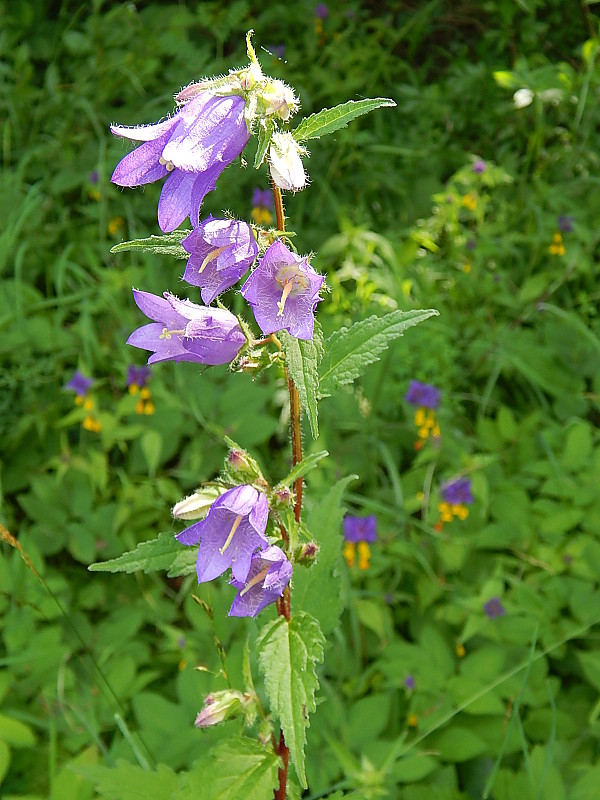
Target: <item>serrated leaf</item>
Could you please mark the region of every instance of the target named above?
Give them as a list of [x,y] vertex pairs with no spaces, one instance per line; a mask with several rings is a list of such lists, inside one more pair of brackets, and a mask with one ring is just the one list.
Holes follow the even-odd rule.
[[175,772],[169,767],[163,764],[158,765],[156,772],[120,760],[115,768],[110,768],[97,765],[72,765],[73,770],[87,780],[93,783],[99,796],[108,800],[146,800],[150,798],[154,800],[170,800],[177,787],[178,778]]
[[284,479],[279,482],[279,486],[292,485],[298,478],[302,477],[317,466],[320,461],[329,455],[328,451],[324,450],[309,455],[302,459],[290,472]]
[[319,381],[321,396],[327,396],[339,386],[350,383],[360,376],[367,366],[379,360],[380,355],[388,346],[391,341],[402,335],[409,328],[433,316],[438,316],[439,312],[434,309],[406,311],[398,310],[380,317],[374,315],[354,324],[349,328],[343,327],[330,336],[325,347],[325,354],[320,364]]
[[307,518],[307,528],[320,547],[316,562],[308,568],[296,568],[294,575],[294,607],[311,614],[317,619],[324,634],[328,634],[336,627],[344,606],[344,599],[341,589],[340,573],[342,545],[341,525],[343,514],[342,500],[344,492],[351,481],[356,480],[358,476],[352,475],[342,479],[332,486],[326,495],[310,511]]
[[287,746],[298,777],[303,787],[307,788],[304,764],[304,749],[306,741],[306,729],[309,724],[309,712],[315,711],[315,692],[319,686],[315,668],[322,660],[325,640],[317,620],[308,614],[301,612],[293,615],[288,623],[283,616],[268,623],[259,634],[256,644],[256,650],[260,669],[264,676],[266,690],[272,711],[278,716]]
[[127,552],[116,558],[103,562],[97,562],[89,566],[88,570],[96,572],[124,572],[129,573],[140,571],[147,573],[155,571],[169,569],[178,556],[188,552],[187,548],[182,551],[182,545],[175,539],[173,533],[163,532],[155,539],[139,543],[134,550]]
[[181,242],[190,232],[189,230],[179,230],[172,233],[165,234],[160,236],[153,235],[147,238],[128,241],[119,243],[111,248],[110,252],[115,253],[132,250],[139,250],[143,252],[160,253],[174,257],[178,259],[189,259],[189,253],[182,247]]
[[261,120],[259,124],[257,150],[254,162],[254,168],[258,169],[264,161],[265,155],[271,140],[273,132],[273,122],[269,119]]
[[302,120],[292,133],[296,141],[300,142],[319,137],[329,134],[345,126],[354,119],[381,107],[391,107],[396,106],[395,102],[388,98],[374,98],[357,101],[349,101],[329,109],[324,109]]
[[314,336],[312,340],[299,340],[282,330],[279,335],[285,355],[289,374],[298,391],[301,403],[308,417],[312,435],[315,440],[318,436],[318,401],[319,383],[318,376],[319,364],[323,355],[322,331],[319,325],[315,320]]

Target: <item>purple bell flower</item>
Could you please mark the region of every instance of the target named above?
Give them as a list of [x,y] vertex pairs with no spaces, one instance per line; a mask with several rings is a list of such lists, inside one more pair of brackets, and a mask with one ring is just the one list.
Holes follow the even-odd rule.
[[307,258],[302,258],[292,253],[280,240],[276,240],[266,251],[256,268],[241,288],[241,294],[252,307],[257,323],[265,335],[284,329],[298,339],[312,339],[314,326],[314,313],[316,305],[321,299],[318,294],[324,279],[308,263]]
[[233,579],[230,583],[239,590],[233,602],[228,616],[248,616],[255,617],[261,610],[281,596],[292,575],[292,565],[280,548],[276,546],[271,546],[266,549],[259,551],[253,555],[249,571],[244,581]]
[[201,293],[203,303],[210,304],[217,295],[228,289],[238,282],[258,255],[258,246],[250,226],[244,222],[222,219],[215,219],[210,215],[182,241],[182,245],[190,255],[183,278],[190,284],[203,287]]
[[444,501],[452,505],[470,504],[474,502],[471,490],[471,480],[468,478],[458,478],[447,482],[440,487],[441,495]]
[[348,515],[343,520],[344,539],[349,542],[358,542],[360,541],[373,542],[377,540],[377,519],[375,515],[371,515],[363,517]]
[[558,215],[557,220],[557,224],[560,231],[566,233],[571,233],[574,229],[574,217],[570,215]]
[[269,510],[266,496],[250,485],[239,485],[227,491],[215,500],[210,509],[206,518],[194,524],[176,536],[178,541],[186,545],[194,545],[200,543],[197,561],[198,583],[209,581],[219,576],[231,565],[234,580],[244,583],[249,573],[253,554],[259,548],[268,548],[268,541],[265,534]]
[[440,390],[432,385],[413,380],[409,384],[408,390],[405,396],[405,400],[412,405],[419,407],[434,409],[438,408],[440,401]]
[[136,305],[154,322],[134,330],[126,344],[152,351],[148,364],[169,360],[194,362],[209,365],[225,364],[232,361],[246,341],[236,316],[224,309],[203,307],[188,300],[181,300],[167,292],[162,297],[133,289]]
[[93,379],[85,377],[79,370],[76,370],[69,382],[64,387],[65,390],[74,391],[78,397],[84,397],[87,393],[93,382]]
[[245,103],[243,98],[237,95],[222,97],[203,92],[189,101],[172,116],[159,123],[132,127],[112,125],[110,129],[113,134],[143,143],[121,160],[114,171],[111,180],[118,185],[130,187],[147,184],[168,176],[162,190],[158,207],[158,223],[163,232],[174,231],[188,215],[193,226],[198,224],[200,207],[206,194],[215,188],[216,182],[224,169],[242,152],[250,137],[245,118]]

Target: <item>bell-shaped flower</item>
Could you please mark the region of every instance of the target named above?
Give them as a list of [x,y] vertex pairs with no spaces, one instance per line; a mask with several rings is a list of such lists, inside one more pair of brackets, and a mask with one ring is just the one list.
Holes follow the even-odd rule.
[[245,582],[250,569],[252,556],[257,549],[268,547],[268,541],[265,535],[269,509],[265,495],[249,485],[239,485],[227,491],[214,501],[205,519],[192,525],[176,536],[178,541],[186,545],[194,545],[199,543],[197,562],[198,583],[209,581],[219,576],[231,565],[234,580]]
[[210,216],[182,240],[182,245],[190,255],[183,278],[188,283],[202,287],[201,295],[204,303],[210,304],[216,296],[236,284],[248,269],[258,254],[258,244],[248,223],[233,220],[215,219]]
[[233,602],[228,616],[249,616],[254,617],[263,609],[282,595],[292,575],[292,565],[280,548],[276,546],[271,546],[266,549],[259,551],[253,555],[249,571],[244,581],[233,579],[230,583],[239,590]]
[[189,361],[209,365],[225,364],[232,361],[246,341],[238,320],[232,313],[224,309],[201,306],[187,300],[181,300],[167,292],[162,297],[133,289],[134,298],[137,305],[153,322],[134,330],[126,344],[152,351],[147,364],[168,360]]
[[270,173],[274,183],[281,189],[295,191],[301,190],[307,184],[307,177],[302,163],[301,156],[307,153],[306,149],[301,147],[290,132],[275,132],[272,137],[269,152],[269,163]]
[[198,224],[200,207],[206,194],[214,189],[218,178],[227,165],[241,153],[249,140],[250,135],[245,119],[245,100],[238,95],[216,96],[209,92],[201,92],[170,117],[159,123],[134,127],[111,125],[111,132],[115,135],[144,143],[120,160],[110,180],[118,185],[131,187],[146,184],[167,177],[161,193],[158,209],[158,221],[162,232],[174,231],[188,215],[193,226]]
[[319,292],[324,280],[308,263],[307,257],[302,258],[292,253],[280,240],[276,240],[266,251],[256,268],[241,288],[241,294],[252,307],[257,323],[265,335],[284,329],[297,338],[302,339],[311,339],[313,335],[315,306],[320,301]]

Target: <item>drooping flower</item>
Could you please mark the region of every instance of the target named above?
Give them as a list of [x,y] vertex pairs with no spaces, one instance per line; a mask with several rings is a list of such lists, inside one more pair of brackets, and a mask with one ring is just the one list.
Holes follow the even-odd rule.
[[443,484],[440,488],[441,501],[438,505],[438,509],[440,513],[440,519],[435,527],[438,531],[442,529],[444,523],[451,522],[455,517],[463,521],[468,515],[469,511],[467,505],[473,503],[474,499],[471,490],[471,479],[466,478],[456,478]]
[[484,612],[489,619],[494,619],[500,616],[504,616],[506,614],[506,610],[502,604],[499,598],[495,596],[486,602],[483,607]]
[[272,137],[269,152],[269,163],[270,173],[275,185],[284,190],[297,191],[301,190],[307,184],[307,177],[302,163],[301,156],[306,154],[306,149],[299,145],[290,132],[275,132]]
[[294,255],[280,240],[276,240],[267,250],[255,269],[241,288],[241,294],[252,307],[257,323],[265,335],[284,329],[297,338],[302,339],[311,339],[313,335],[315,306],[320,301],[319,292],[324,280],[309,264],[307,259]]
[[238,591],[229,612],[229,616],[249,616],[254,617],[263,609],[282,595],[292,575],[292,565],[280,548],[276,546],[271,546],[266,549],[259,551],[253,555],[249,571],[245,579],[241,580],[235,578],[230,582]]
[[115,135],[143,143],[121,160],[114,171],[111,180],[118,185],[131,187],[146,184],[167,177],[161,193],[158,209],[158,226],[165,232],[174,231],[188,215],[193,226],[197,225],[201,205],[206,194],[214,189],[218,178],[227,165],[242,152],[250,137],[245,118],[245,101],[239,95],[217,96],[204,90],[192,98],[172,116],[159,123],[134,127],[111,125],[111,132]]
[[265,495],[249,485],[240,485],[228,490],[214,501],[205,519],[192,525],[176,536],[178,541],[186,545],[199,545],[197,563],[198,583],[209,581],[219,576],[231,565],[234,580],[245,582],[250,569],[252,556],[258,548],[264,549],[268,548],[268,541],[265,535],[269,509]]
[[93,378],[87,378],[78,370],[76,370],[71,379],[64,387],[67,390],[74,391],[79,398],[82,398],[86,396],[93,382]]
[[189,361],[210,365],[225,364],[233,360],[246,341],[237,318],[227,310],[218,308],[209,308],[195,304],[188,300],[181,300],[167,292],[162,297],[133,289],[136,305],[154,322],[134,330],[126,344],[152,351],[147,364],[168,360]]
[[183,279],[193,285],[202,287],[201,296],[204,303],[209,304],[221,293],[237,283],[258,255],[258,244],[248,223],[233,220],[217,219],[209,216],[182,241],[183,248],[190,254]]
[[473,172],[477,174],[481,174],[486,171],[487,167],[486,162],[481,159],[478,159],[473,163],[472,168]]
[[362,517],[346,515],[343,522],[343,526],[345,543],[343,553],[345,560],[350,568],[354,567],[356,560],[356,554],[358,551],[358,566],[360,570],[368,569],[370,562],[370,551],[369,542],[373,542],[377,540],[377,519],[375,515],[370,515]]

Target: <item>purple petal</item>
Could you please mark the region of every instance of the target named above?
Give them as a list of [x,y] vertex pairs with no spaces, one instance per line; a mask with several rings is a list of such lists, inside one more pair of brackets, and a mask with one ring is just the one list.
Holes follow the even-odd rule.
[[153,182],[164,177],[168,172],[165,165],[158,163],[167,137],[163,137],[156,141],[147,142],[136,148],[122,159],[114,170],[111,181],[117,185],[131,187]]
[[175,169],[169,176],[165,182],[160,196],[158,208],[158,218],[159,226],[163,232],[170,232],[176,229],[190,213],[192,191],[196,177],[194,174]]
[[116,136],[127,138],[134,141],[140,141],[144,142],[156,140],[168,133],[177,125],[179,114],[177,114],[161,122],[147,125],[135,126],[122,126],[110,125],[111,133]]

